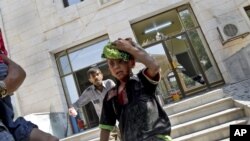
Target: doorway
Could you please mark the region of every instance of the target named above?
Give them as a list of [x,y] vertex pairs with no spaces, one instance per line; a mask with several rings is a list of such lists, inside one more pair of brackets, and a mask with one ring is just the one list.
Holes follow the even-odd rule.
[[145,50],[154,57],[161,67],[161,80],[159,84],[159,90],[160,96],[164,104],[179,100],[189,95],[197,93],[205,90],[210,89],[218,85],[224,84],[224,81],[222,77],[216,64],[211,55],[206,51],[204,46],[199,44],[198,48],[194,47],[198,44],[193,44],[190,38],[191,37],[196,40],[203,40],[198,36],[191,36],[187,33],[183,33],[170,38],[166,38],[151,44],[144,46]]
[[161,67],[161,75],[162,77],[159,86],[159,94],[164,104],[168,103],[172,101],[177,101],[189,95],[195,94],[199,92],[213,88],[220,85],[224,84],[224,80],[203,34],[200,26],[190,5],[188,3],[183,5],[147,18],[143,20],[136,22],[131,25],[138,43],[150,54],[157,60]]

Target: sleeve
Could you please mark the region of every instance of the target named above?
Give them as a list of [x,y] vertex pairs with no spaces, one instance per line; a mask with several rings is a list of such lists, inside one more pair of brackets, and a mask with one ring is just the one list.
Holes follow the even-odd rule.
[[91,101],[91,100],[88,95],[89,95],[90,91],[91,91],[90,88],[87,88],[81,95],[78,100],[74,103],[73,102],[73,107],[76,109],[78,109],[87,104]]
[[154,78],[150,78],[146,73],[146,69],[144,69],[141,71],[143,75],[150,83],[154,84],[158,84],[160,80],[161,77],[159,72]]
[[103,102],[103,104],[101,116],[99,126],[99,128],[108,130],[112,131],[114,126],[115,126],[116,121],[116,117],[113,107],[112,103],[112,99],[108,101],[107,99],[107,95],[109,94],[107,94]]
[[153,78],[148,77],[145,73],[145,71],[146,69],[143,70],[138,73],[138,76],[144,86],[145,90],[146,93],[151,94],[155,94],[156,89],[158,84],[160,80],[160,74],[157,74],[155,78],[151,79]]
[[113,80],[109,79],[108,79],[110,83],[110,88],[116,87],[114,86],[116,85]]

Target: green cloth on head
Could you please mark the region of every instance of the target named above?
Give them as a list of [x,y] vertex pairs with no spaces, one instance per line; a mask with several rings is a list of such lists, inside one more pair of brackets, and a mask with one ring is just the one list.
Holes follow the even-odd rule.
[[115,47],[110,41],[108,44],[104,46],[103,52],[101,57],[103,58],[112,59],[121,59],[125,61],[127,61],[132,57],[129,53],[122,51],[119,50],[115,48]]

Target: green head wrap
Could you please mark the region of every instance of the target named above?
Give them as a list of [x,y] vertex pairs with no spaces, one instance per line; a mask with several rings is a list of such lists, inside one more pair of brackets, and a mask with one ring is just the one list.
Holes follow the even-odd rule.
[[114,48],[115,47],[110,41],[108,44],[104,46],[103,52],[101,57],[103,58],[112,59],[121,59],[125,61],[127,61],[132,57],[129,53],[122,51],[119,50]]

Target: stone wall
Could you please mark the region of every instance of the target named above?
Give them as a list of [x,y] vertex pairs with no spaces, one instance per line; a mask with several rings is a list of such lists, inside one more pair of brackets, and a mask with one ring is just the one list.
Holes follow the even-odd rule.
[[242,81],[248,79],[250,79],[250,43],[249,45],[243,48],[231,56],[226,59],[225,60],[225,65],[228,71],[229,75],[231,78],[231,83]]

